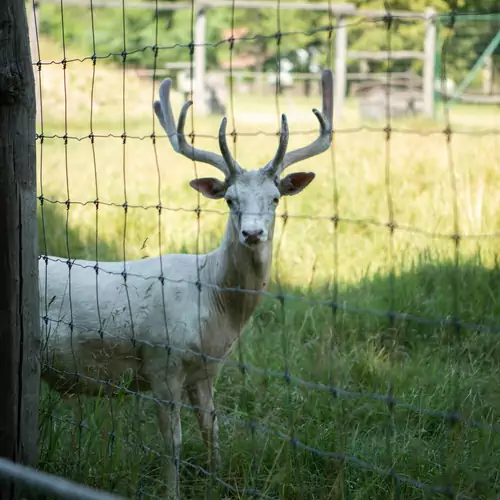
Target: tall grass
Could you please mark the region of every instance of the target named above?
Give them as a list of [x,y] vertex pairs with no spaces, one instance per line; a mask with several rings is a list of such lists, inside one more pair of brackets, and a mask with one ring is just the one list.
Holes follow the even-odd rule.
[[[377,126],[358,122],[355,103],[348,103],[346,117],[338,125],[332,151],[295,168],[315,171],[318,177],[302,195],[282,201],[277,227],[271,296],[266,297],[248,325],[230,361],[222,370],[216,386],[216,400],[221,426],[222,467],[218,475],[236,490],[219,485],[223,498],[243,498],[242,489],[256,489],[272,498],[359,499],[424,498],[422,484],[431,485],[475,498],[493,499],[499,496],[500,417],[499,362],[500,266],[498,262],[500,145],[494,134],[478,134],[481,129],[500,129],[499,110],[458,107],[451,112],[452,138],[448,143],[443,121],[409,120],[395,123],[389,136]],[[39,142],[40,253],[100,260],[132,259],[169,252],[209,251],[218,244],[227,216],[223,202],[202,200],[187,185],[195,175],[213,175],[211,168],[176,156],[152,118],[152,82],[98,64],[92,87],[92,62],[67,64],[65,104],[62,68],[56,65],[42,69],[44,140]],[[44,388],[41,415],[41,465],[47,470],[138,498],[162,494],[162,447],[155,421],[154,403],[146,397],[76,398],[72,406]],[[273,98],[236,96],[231,114],[239,134],[234,148],[238,161],[247,168],[261,167],[275,153],[278,122]],[[203,473],[205,453],[192,416],[186,408],[183,423],[184,440],[182,486],[186,498],[201,498],[211,483]],[[289,115],[292,148],[313,140],[317,124],[310,110],[319,100],[284,96],[278,106]],[[219,118],[195,119],[196,145],[215,150]],[[390,396],[407,405],[393,404],[373,395]],[[45,45],[50,54],[41,59],[58,59],[55,48]],[[94,97],[93,125],[89,128],[91,93]],[[446,412],[459,412],[461,419],[446,418]],[[388,227],[391,209],[396,229]],[[179,109],[181,98],[175,95],[174,108]],[[77,137],[65,141],[50,135]],[[153,129],[158,135],[155,145],[151,139]]]

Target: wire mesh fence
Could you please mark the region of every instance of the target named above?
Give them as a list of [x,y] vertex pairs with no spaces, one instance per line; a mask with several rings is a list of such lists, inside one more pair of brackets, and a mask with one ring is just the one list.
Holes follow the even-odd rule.
[[[495,460],[500,449],[497,387],[500,271],[496,250],[500,227],[496,216],[499,112],[491,107],[446,106],[434,121],[415,115],[398,117],[397,104],[408,101],[408,93],[395,90],[392,74],[424,65],[414,46],[422,46],[430,17],[423,13],[353,10],[330,2],[323,11],[301,5],[228,2],[206,10],[207,24],[200,28],[200,4],[147,4],[80,3],[63,0],[55,5],[32,4],[39,119],[37,125],[43,381],[40,429],[40,465],[44,470],[126,496],[199,498],[208,491],[226,498],[425,498],[429,497],[496,498],[500,484]],[[269,164],[283,138],[289,136],[290,150],[313,143],[319,132],[311,107],[321,106],[320,71],[312,73],[313,91],[303,96],[291,87],[286,67],[296,46],[317,47],[318,68],[341,69],[337,34],[347,32],[349,43],[371,33],[381,54],[370,67],[384,76],[365,98],[382,108],[382,122],[366,121],[349,98],[334,122],[332,148],[296,166],[303,172],[315,171],[317,179],[297,198],[285,185],[235,173],[218,182],[204,162],[223,170],[233,161],[249,170]],[[170,93],[175,121],[187,94],[200,109],[211,85],[198,86],[203,57],[209,65],[226,66],[228,131],[217,136],[221,116],[188,114],[186,127],[185,159],[171,148],[180,148],[177,133],[163,133],[153,111],[166,65],[176,59],[186,61],[187,87]],[[248,89],[236,71],[251,57],[262,74],[262,93]],[[242,232],[250,219],[254,233],[263,227],[269,239],[252,249]],[[445,81],[453,38],[449,33],[442,46],[438,77]],[[195,154],[193,147],[214,152],[225,137],[230,144],[222,166],[213,156]],[[289,133],[280,124],[283,111],[289,117]],[[168,109],[160,105],[164,122],[171,120]],[[460,11],[451,14],[450,33]],[[281,198],[274,223],[275,197]],[[208,30],[200,45],[199,28]]]

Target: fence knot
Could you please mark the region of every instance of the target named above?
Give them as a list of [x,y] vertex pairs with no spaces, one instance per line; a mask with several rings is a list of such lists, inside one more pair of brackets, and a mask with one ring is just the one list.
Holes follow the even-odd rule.
[[451,125],[448,124],[443,131],[444,136],[445,135],[448,142],[451,140],[452,132]]
[[394,221],[388,221],[386,224],[386,226],[389,230],[391,234],[392,234],[397,227],[397,223]]
[[[386,25],[386,28],[389,32],[391,28],[394,20],[394,17],[390,11],[387,11],[387,12],[382,19],[383,21]],[[387,5],[386,8],[389,8]]]

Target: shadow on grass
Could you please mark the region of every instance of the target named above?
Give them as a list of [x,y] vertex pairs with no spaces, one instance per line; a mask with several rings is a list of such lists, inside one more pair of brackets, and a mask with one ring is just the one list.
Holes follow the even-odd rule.
[[[247,326],[245,333],[221,373],[215,388],[223,463],[218,475],[237,489],[255,489],[272,498],[289,499],[386,498],[392,495],[407,499],[437,496],[448,497],[454,492],[475,498],[498,498],[500,487],[498,460],[500,453],[500,394],[498,390],[500,350],[496,329],[500,324],[500,268],[497,262],[487,267],[479,254],[458,267],[426,254],[393,277],[379,274],[352,285],[340,285],[335,296],[330,287],[318,285],[307,290],[285,286],[280,290],[285,299],[266,297]],[[47,470],[130,496],[162,495],[162,443],[156,424],[154,405],[138,397],[113,400],[76,398],[76,411],[53,395],[43,398],[41,425],[41,466]],[[197,467],[204,467],[206,455],[191,411],[183,410],[183,498],[202,498],[209,483]],[[65,206],[44,212],[48,254],[67,256]],[[67,236],[72,257],[95,258],[95,235],[81,236],[71,229]],[[99,258],[116,259],[120,249],[100,243]],[[241,498],[246,496],[224,490],[223,498]],[[40,248],[44,249],[42,232]]]
[[105,241],[94,231],[87,229],[83,231],[77,227],[77,222],[69,218],[69,212],[65,204],[45,202],[42,206],[39,205],[37,213],[39,248],[40,255],[49,255],[64,258],[73,258],[89,260],[95,260],[97,255],[100,261],[120,260],[120,249],[118,241],[112,244]]
[[[500,476],[493,458],[500,453],[500,394],[498,390],[500,347],[498,336],[500,325],[500,268],[497,262],[488,268],[483,264],[480,254],[456,267],[452,262],[439,262],[427,254],[394,277],[379,274],[350,286],[340,286],[335,302],[333,292],[317,287],[304,296],[299,289],[282,289],[286,300],[266,300],[255,314],[247,335],[243,339],[234,357],[273,374],[263,374],[226,367],[217,384],[219,404],[229,415],[240,414],[274,431],[270,433],[258,431],[255,439],[245,427],[230,425],[226,443],[230,443],[231,464],[239,473],[252,455],[258,458],[270,491],[279,498],[314,498],[386,498],[398,491],[402,498],[422,498],[422,490],[437,494],[449,487],[456,493],[477,498],[498,498]],[[307,449],[293,440],[277,436],[276,432],[282,432],[317,450],[341,454],[331,457]],[[402,476],[400,481],[379,472],[392,470]],[[413,486],[404,478],[427,484],[428,488]],[[285,373],[291,373],[300,380],[286,378]],[[276,450],[282,450],[280,458],[276,458]]]

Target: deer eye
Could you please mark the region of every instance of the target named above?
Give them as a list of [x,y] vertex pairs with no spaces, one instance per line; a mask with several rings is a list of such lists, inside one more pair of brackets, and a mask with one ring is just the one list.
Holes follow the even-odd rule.
[[278,204],[279,203],[279,199],[280,198],[277,197],[273,198],[273,202],[274,204]]
[[228,198],[227,197],[226,202],[229,208],[231,208],[232,207],[234,203],[232,199]]

